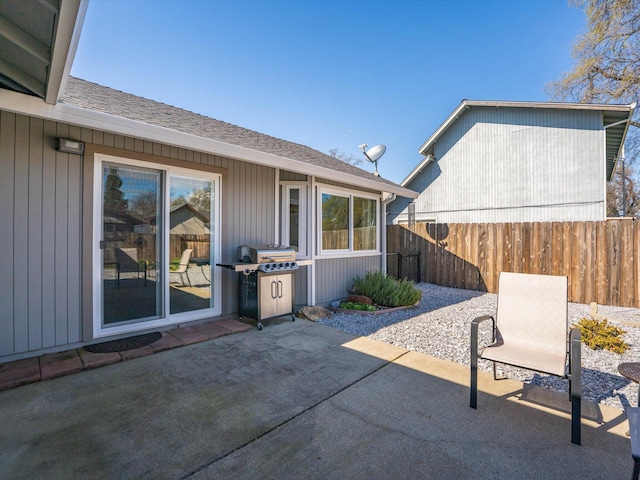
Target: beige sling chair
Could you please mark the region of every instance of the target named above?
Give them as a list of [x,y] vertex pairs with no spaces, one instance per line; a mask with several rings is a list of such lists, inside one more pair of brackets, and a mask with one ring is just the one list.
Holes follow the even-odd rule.
[[185,249],[182,253],[181,257],[180,262],[177,269],[169,271],[172,274],[179,274],[183,285],[187,286],[184,281],[183,274],[186,275],[190,287],[192,286],[191,281],[188,274],[188,268],[191,256],[193,252],[193,249]]
[[[471,327],[471,375],[470,408],[477,408],[477,366],[479,358],[493,361],[494,379],[496,380],[496,362],[554,375],[568,379],[571,405],[571,442],[579,445],[581,441],[581,346],[580,330],[573,327],[568,335],[567,290],[567,277],[501,272],[499,280],[498,303],[496,316],[482,316],[473,320]],[[491,320],[493,324],[493,343],[478,353],[478,325],[485,320]]]

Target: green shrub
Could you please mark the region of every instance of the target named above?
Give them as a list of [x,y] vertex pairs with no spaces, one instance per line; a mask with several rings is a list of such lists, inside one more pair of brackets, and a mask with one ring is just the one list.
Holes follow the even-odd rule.
[[630,347],[620,336],[627,332],[617,327],[608,324],[607,319],[599,320],[583,318],[577,324],[580,330],[583,343],[594,350],[606,349],[615,353],[622,354]]
[[369,297],[375,304],[387,307],[396,307],[413,305],[419,301],[421,297],[421,291],[416,288],[413,282],[406,279],[399,281],[379,271],[369,272],[363,277],[356,277],[354,280],[353,293]]
[[355,302],[340,302],[340,308],[344,309],[362,311],[374,311],[378,309],[373,305],[363,303]]

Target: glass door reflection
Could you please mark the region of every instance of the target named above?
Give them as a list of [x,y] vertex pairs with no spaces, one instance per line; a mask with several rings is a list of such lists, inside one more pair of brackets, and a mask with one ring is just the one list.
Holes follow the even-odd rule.
[[171,314],[188,312],[212,307],[212,241],[213,230],[211,222],[212,202],[212,181],[179,176],[170,176],[169,252],[169,302]]
[[160,240],[158,219],[161,219],[161,186],[162,174],[158,171],[104,164],[102,171],[102,257],[103,325],[112,325],[137,322],[160,318],[162,310],[161,285],[157,280],[157,271],[160,248]]

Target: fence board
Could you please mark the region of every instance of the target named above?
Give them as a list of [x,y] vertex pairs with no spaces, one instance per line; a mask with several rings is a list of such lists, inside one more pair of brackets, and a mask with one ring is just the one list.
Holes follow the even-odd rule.
[[607,304],[608,298],[608,267],[607,250],[606,246],[607,242],[607,230],[605,222],[598,222],[596,225],[596,242],[597,244],[595,258],[596,256],[596,302],[600,304]]
[[596,266],[595,256],[596,242],[595,222],[585,222],[584,261],[583,263],[584,267],[582,287],[583,291],[582,299],[583,303],[590,303],[596,301],[595,290]]
[[[575,302],[640,307],[640,222],[623,218],[596,222],[569,222],[482,224],[417,224],[413,233],[400,226],[388,226],[388,254],[421,255],[421,281],[453,287],[493,292],[497,290],[498,276],[501,271],[563,275],[569,278],[569,300]],[[406,262],[405,269],[413,268],[414,262]],[[399,277],[408,275],[398,272]]]
[[561,275],[562,253],[562,244],[563,240],[562,229],[562,223],[558,222],[553,222],[551,227],[552,231],[551,248],[551,275]]
[[513,272],[513,244],[512,227],[511,223],[503,224],[502,238],[503,248],[502,263],[502,267],[501,271]]
[[569,277],[569,301],[581,303],[581,286],[579,281],[575,279],[582,279],[583,265],[584,235],[584,224],[580,222],[576,222],[573,226],[573,239],[571,261],[571,273]]
[[634,304],[633,269],[633,264],[634,260],[633,249],[634,240],[633,235],[633,224],[630,222],[620,221],[620,252],[621,256],[620,261],[620,287],[619,291],[620,299],[619,303],[626,305]]
[[608,281],[609,285],[608,302],[606,303],[613,305],[619,305],[620,295],[619,296],[620,286],[620,234],[619,221],[612,221],[607,223],[607,236],[608,246],[607,244],[608,268],[609,274]]

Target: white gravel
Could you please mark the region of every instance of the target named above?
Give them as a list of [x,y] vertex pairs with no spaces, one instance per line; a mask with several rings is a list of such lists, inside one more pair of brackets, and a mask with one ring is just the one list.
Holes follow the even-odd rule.
[[[416,285],[423,293],[421,303],[415,308],[377,315],[337,313],[318,322],[359,336],[364,336],[414,351],[466,365],[470,365],[470,323],[475,317],[495,313],[497,295],[420,283]],[[598,314],[606,317],[609,323],[625,330],[624,340],[632,347],[622,355],[603,350],[596,351],[582,345],[582,398],[622,409],[629,405],[636,406],[638,401],[638,385],[630,382],[618,373],[617,367],[620,363],[640,361],[640,309],[623,307],[598,306]],[[525,382],[564,392],[568,392],[568,380],[503,365],[501,372],[507,376]],[[573,324],[585,317],[590,318],[590,305],[569,303],[569,322]],[[481,361],[478,368],[492,372],[491,362]],[[489,339],[490,322],[484,322],[488,328],[483,330],[483,342]]]

